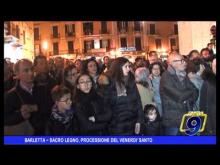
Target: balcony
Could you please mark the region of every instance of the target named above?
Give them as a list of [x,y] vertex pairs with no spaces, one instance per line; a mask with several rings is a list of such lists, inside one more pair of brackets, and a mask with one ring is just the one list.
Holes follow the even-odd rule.
[[39,35],[34,37],[34,41],[40,41],[41,40],[41,36]]
[[93,31],[87,30],[89,31],[84,31],[83,34],[86,35],[93,35]]
[[65,33],[65,36],[68,37],[75,37],[75,33],[71,32],[69,33]]
[[52,53],[53,57],[55,55],[59,55],[59,51],[53,51]]
[[120,34],[127,34],[128,33],[128,29],[121,29],[117,32]]
[[139,32],[139,33],[143,31],[143,27],[141,26],[137,26],[135,27],[136,26],[132,27],[132,31],[135,32]]
[[176,33],[173,31],[172,30],[169,34],[169,37],[177,37],[178,35],[178,33]]
[[100,29],[99,34],[110,34],[110,31],[108,30],[101,30]]
[[53,33],[55,34],[51,34],[51,38],[53,39],[60,38],[60,33]]
[[157,31],[157,30],[153,32],[149,30],[147,31],[147,35],[156,37],[160,37],[162,35],[158,32],[160,31]]

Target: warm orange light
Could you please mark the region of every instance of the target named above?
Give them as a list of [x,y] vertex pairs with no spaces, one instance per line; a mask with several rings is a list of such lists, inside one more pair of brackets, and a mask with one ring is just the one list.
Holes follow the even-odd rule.
[[166,52],[166,49],[164,48],[162,48],[162,52]]
[[46,50],[48,49],[48,43],[49,42],[45,41],[43,43],[43,49]]
[[113,50],[111,50],[110,53],[112,56],[115,55],[115,51]]

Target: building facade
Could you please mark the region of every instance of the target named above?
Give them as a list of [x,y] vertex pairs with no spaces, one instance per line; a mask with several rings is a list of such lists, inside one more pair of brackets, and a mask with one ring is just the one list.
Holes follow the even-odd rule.
[[[216,27],[216,21],[178,21],[179,33],[179,37],[180,53],[183,54],[187,55],[191,50],[195,49],[199,51],[203,48],[207,47],[207,44],[211,42],[211,40],[213,37],[210,31],[211,28],[214,24]],[[213,51],[216,53],[216,47],[214,47]],[[187,45],[186,43],[187,40]]]
[[32,61],[33,60],[35,56],[34,51],[34,44],[33,25],[33,21],[7,21],[5,22],[4,23],[4,58],[8,58],[9,59],[13,62],[15,62],[20,59],[22,58],[26,58]]
[[154,50],[159,52],[159,54],[163,52],[168,52],[172,50],[178,50],[178,31],[177,22],[157,21],[38,21],[34,23],[34,49],[35,55],[42,54],[46,55],[48,57],[52,57],[58,55],[64,55],[68,57],[83,56],[90,55],[90,54],[103,56],[112,52],[114,53],[118,52],[122,53],[139,54],[144,54]]

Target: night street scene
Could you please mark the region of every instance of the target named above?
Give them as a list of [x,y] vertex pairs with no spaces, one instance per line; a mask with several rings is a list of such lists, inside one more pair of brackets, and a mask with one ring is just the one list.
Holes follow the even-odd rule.
[[110,21],[106,21],[4,21],[4,136],[31,136],[114,136],[118,135],[123,136],[216,136],[216,21]]

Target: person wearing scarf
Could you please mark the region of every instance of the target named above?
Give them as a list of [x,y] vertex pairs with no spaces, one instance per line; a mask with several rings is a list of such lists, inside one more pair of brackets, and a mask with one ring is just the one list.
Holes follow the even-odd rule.
[[188,111],[192,111],[194,109],[192,108],[196,101],[198,97],[198,91],[194,85],[192,83],[187,76],[185,69],[186,69],[187,64],[183,57],[180,55],[172,55],[168,57],[168,66],[167,71],[165,71],[162,75],[160,83],[160,92],[162,104],[162,108],[163,114],[162,122],[165,128],[165,130],[164,134],[167,135],[176,135],[180,132],[178,132],[181,122],[183,115],[187,113]]
[[75,110],[74,109],[72,105],[71,94],[69,89],[65,87],[60,85],[61,86],[55,86],[52,90],[52,97],[55,103],[53,107],[52,106],[52,110],[48,124],[47,131],[46,129],[47,133],[45,134],[54,135],[74,135],[75,133],[75,129],[73,129],[77,126],[74,123]]

